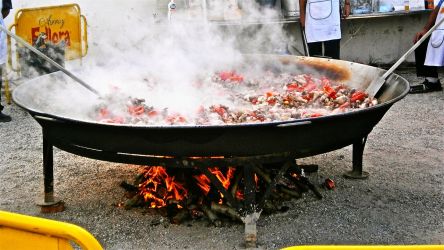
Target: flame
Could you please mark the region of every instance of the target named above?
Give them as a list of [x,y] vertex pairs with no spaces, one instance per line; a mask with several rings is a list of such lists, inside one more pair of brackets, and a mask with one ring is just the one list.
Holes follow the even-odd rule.
[[[143,173],[144,181],[139,186],[139,192],[150,208],[159,208],[167,206],[170,203],[167,201],[174,201],[178,209],[182,208],[179,201],[183,201],[188,195],[188,191],[184,185],[176,180],[175,181],[175,176],[169,176],[165,167],[159,166],[144,167]],[[208,169],[220,182],[225,189],[228,190],[234,178],[235,168],[230,167],[225,171],[221,171],[218,167],[208,168]],[[199,175],[195,175],[192,177],[198,181],[196,183],[206,197],[209,193],[211,188],[211,181],[204,173]],[[242,190],[237,190],[235,194],[235,198],[242,200],[244,196]],[[219,204],[222,204],[224,197],[219,191]],[[255,182],[258,183],[258,177],[255,175]]]
[[151,208],[158,208],[166,206],[168,200],[181,201],[187,197],[188,192],[181,183],[175,181],[175,177],[170,177],[166,171],[165,167],[157,166],[145,168],[143,173],[146,180],[139,185],[140,194],[144,197],[145,202],[149,203]]
[[[221,183],[224,188],[227,189],[229,188],[231,181],[234,175],[235,169],[230,167],[228,168],[227,173],[225,176],[217,167],[213,167],[215,168],[209,168],[209,171],[216,176],[216,177]],[[209,178],[203,174],[202,174],[198,176],[194,176],[194,177],[197,181],[197,185],[201,188],[205,195],[209,195],[208,194],[210,190],[210,184],[211,182]],[[223,198],[223,194],[220,194],[221,198]]]

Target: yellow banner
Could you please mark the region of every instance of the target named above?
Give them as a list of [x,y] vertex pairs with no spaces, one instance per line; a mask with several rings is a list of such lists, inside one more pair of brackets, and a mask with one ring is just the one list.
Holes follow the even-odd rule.
[[[80,58],[86,54],[86,41],[84,38],[85,45],[83,45],[82,38],[82,32],[81,25],[82,21],[80,11],[80,7],[76,4],[70,4],[68,5],[52,6],[36,8],[22,9],[17,12],[15,18],[15,33],[22,38],[32,44],[34,43],[41,32],[45,33],[48,40],[54,44],[58,44],[60,41],[64,40],[66,44],[65,58],[68,60],[73,59]],[[86,30],[84,30],[85,34],[86,37]]]

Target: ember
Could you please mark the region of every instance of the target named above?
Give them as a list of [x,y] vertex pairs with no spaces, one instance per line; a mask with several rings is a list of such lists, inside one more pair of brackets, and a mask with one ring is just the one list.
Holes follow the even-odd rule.
[[[344,84],[332,81],[326,77],[316,78],[311,75],[305,74],[300,75],[267,73],[263,76],[247,77],[233,71],[222,71],[211,76],[204,84],[216,88],[232,101],[232,105],[216,103],[205,107],[203,105],[196,109],[194,116],[185,115],[165,107],[156,107],[148,105],[149,101],[129,98],[126,108],[121,110],[109,109],[110,103],[103,103],[92,115],[95,120],[106,123],[120,123],[150,125],[176,125],[195,124],[200,125],[252,123],[282,121],[304,118],[310,118],[342,113],[373,106],[378,103],[376,99],[370,97],[364,92],[351,88]],[[203,85],[196,84],[197,88]]]
[[151,167],[147,168],[143,175],[146,180],[139,184],[140,193],[143,197],[145,201],[151,208],[155,208],[162,207],[166,206],[166,201],[173,199],[180,202],[187,196],[187,191],[181,183],[175,182],[175,177],[170,177],[166,172],[165,168],[161,167]]
[[[142,173],[137,176],[133,185],[125,182],[120,185],[126,190],[130,197],[123,205],[127,209],[134,207],[144,207],[157,210],[161,213],[165,212],[165,216],[169,217],[171,222],[177,224],[190,219],[206,218],[211,223],[216,226],[221,226],[224,221],[233,221],[242,222],[239,207],[233,206],[215,186],[214,180],[210,180],[207,174],[201,173],[196,169],[174,169],[156,166],[143,168]],[[311,190],[320,200],[322,196],[314,185],[308,181],[301,170],[295,165],[287,171],[285,175],[280,178],[272,192],[269,199],[264,203],[264,213],[271,213],[288,209],[281,202],[295,198],[301,198],[303,193]],[[241,203],[244,201],[244,189],[245,181],[241,170],[233,167],[223,168],[211,167],[207,169],[217,180],[223,189],[233,196],[235,200]],[[254,192],[258,194],[266,192],[268,186],[277,175],[278,169],[271,167],[263,168],[256,165],[253,169],[254,175]],[[174,174],[168,174],[168,170]]]

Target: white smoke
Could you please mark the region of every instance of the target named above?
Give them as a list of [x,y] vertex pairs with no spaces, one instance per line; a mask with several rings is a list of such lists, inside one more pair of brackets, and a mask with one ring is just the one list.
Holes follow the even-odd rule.
[[[215,3],[207,0],[207,11],[202,8],[203,1],[176,1],[178,6],[169,23],[166,14],[167,1],[131,0],[127,1],[107,0],[96,1],[86,0],[71,1],[57,0],[42,0],[38,1],[22,0],[13,2],[14,9],[77,3],[88,22],[88,54],[80,61],[65,62],[66,68],[71,71],[101,93],[105,95],[117,89],[121,95],[145,99],[150,106],[167,107],[180,113],[193,112],[201,105],[210,105],[214,103],[228,104],[223,95],[218,95],[216,90],[209,88],[190,88],[196,85],[197,79],[203,79],[213,72],[221,70],[229,70],[241,61],[243,53],[274,53],[276,48],[282,49],[287,39],[281,25],[258,25],[249,23],[259,23],[265,20],[276,20],[280,15],[280,10],[265,8],[261,9],[255,1],[242,1],[242,10],[235,6]],[[225,22],[207,20],[217,15],[226,19],[238,19]],[[224,0],[232,4],[237,2],[232,0]],[[9,22],[13,19],[9,17]]]

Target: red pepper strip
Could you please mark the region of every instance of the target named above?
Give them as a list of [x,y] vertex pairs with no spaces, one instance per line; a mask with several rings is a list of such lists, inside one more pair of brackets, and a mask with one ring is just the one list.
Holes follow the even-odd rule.
[[305,86],[304,84],[303,90],[309,92],[310,92],[316,89],[317,87],[317,85],[313,82],[307,82]]
[[362,102],[366,97],[367,96],[364,92],[360,91],[355,91],[357,92],[353,93],[350,99],[351,102],[354,102],[358,101],[358,100]]
[[233,72],[229,71],[221,71],[219,74],[219,76],[222,80],[226,81],[227,80],[231,77],[233,76]]
[[250,102],[255,105],[256,105],[258,101],[257,97],[252,97],[251,99],[250,97]]
[[336,91],[329,85],[327,84],[323,86],[324,93],[328,95],[328,97],[332,98],[333,99],[337,98],[336,97]]
[[173,124],[178,123],[182,123],[186,122],[186,120],[183,116],[179,115],[171,115],[166,118],[166,119],[169,123]]
[[176,120],[178,120],[178,122],[183,123],[185,123],[187,121],[185,117],[181,116],[178,116]]
[[219,73],[219,77],[223,80],[225,81],[228,80],[235,82],[242,82],[244,80],[242,75],[237,74],[233,71],[222,71]]
[[322,77],[321,80],[321,84],[324,85],[330,85],[330,80],[328,78],[324,77]]
[[287,91],[296,91],[300,89],[299,85],[296,83],[291,83],[287,85]]
[[243,77],[243,76],[235,74],[233,74],[229,79],[234,82],[242,82],[244,80]]
[[142,106],[129,106],[128,108],[128,112],[132,115],[139,116],[137,115],[142,115],[145,111],[144,107]]
[[99,111],[99,119],[104,119],[108,117],[109,117],[110,113],[108,109],[106,108],[101,108]]
[[314,113],[310,115],[311,118],[324,116],[322,114],[318,113]]
[[221,116],[223,116],[226,112],[226,111],[223,107],[217,106],[218,107],[214,107],[213,106],[212,111],[215,112]]
[[149,110],[148,115],[149,117],[153,117],[158,115],[158,112],[154,110],[150,111]]
[[342,109],[344,109],[349,107],[350,105],[350,103],[348,102],[346,102],[344,103],[337,108]]
[[309,94],[302,96],[302,98],[308,101],[310,101],[311,100],[313,95],[312,94]]
[[255,119],[260,121],[264,121],[266,119],[262,116],[260,116],[255,113],[257,112],[252,112],[251,111],[250,116]]

